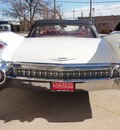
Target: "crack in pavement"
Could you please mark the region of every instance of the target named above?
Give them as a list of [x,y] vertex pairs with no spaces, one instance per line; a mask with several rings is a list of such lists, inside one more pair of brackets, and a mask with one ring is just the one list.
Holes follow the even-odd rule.
[[104,110],[118,116],[120,116],[120,113],[115,112],[109,109],[107,109],[101,106],[91,102],[92,106],[93,104],[94,106]]

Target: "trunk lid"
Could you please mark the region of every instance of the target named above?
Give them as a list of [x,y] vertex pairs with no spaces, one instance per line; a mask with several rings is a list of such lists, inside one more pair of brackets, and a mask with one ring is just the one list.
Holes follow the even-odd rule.
[[58,38],[54,37],[56,38],[26,38],[16,52],[13,59],[14,62],[24,62],[43,63],[64,63],[62,64],[77,63],[81,64],[84,63],[112,63],[113,61],[113,60],[110,53],[108,49],[101,38]]

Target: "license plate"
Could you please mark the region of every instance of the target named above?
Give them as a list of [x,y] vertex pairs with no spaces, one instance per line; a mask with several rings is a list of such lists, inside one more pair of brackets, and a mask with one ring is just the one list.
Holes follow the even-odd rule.
[[72,82],[52,82],[52,91],[69,91],[73,92],[74,90],[74,83]]

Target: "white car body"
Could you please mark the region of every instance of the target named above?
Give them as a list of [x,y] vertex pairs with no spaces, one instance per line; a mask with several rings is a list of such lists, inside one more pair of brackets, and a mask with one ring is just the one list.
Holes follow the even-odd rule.
[[[19,35],[12,32],[0,32],[0,38],[2,42],[8,44],[1,51],[1,74],[5,79],[1,82],[2,87],[7,78],[10,79],[15,79],[33,81],[47,82],[52,83],[52,82],[75,83],[75,89],[93,90],[104,89],[109,88],[110,89],[114,87],[119,78],[120,53],[120,40],[116,41],[116,38],[111,40],[107,40],[111,38],[106,37],[102,39],[98,37],[94,38],[89,38],[67,37],[43,37],[39,38],[39,37],[34,38],[28,37],[27,38]],[[66,80],[63,76],[61,80],[58,76],[56,79],[52,73],[53,78],[54,79],[48,78],[50,75],[46,78],[45,76],[48,75],[49,71],[53,73],[56,72],[55,76],[57,76],[61,71],[62,75],[66,72],[68,76]],[[45,71],[42,78],[35,77],[38,71]],[[78,76],[77,78],[72,75],[75,78],[69,79],[70,72],[74,73]],[[23,75],[27,73],[32,73],[31,77]],[[14,75],[16,71],[20,72],[21,75]],[[7,73],[11,68],[12,76]],[[81,79],[80,76],[83,72],[85,74]],[[115,72],[118,76],[113,76]],[[86,74],[90,76],[87,79]],[[17,68],[19,70],[14,70]],[[93,78],[91,75],[94,75]],[[77,75],[79,72],[79,76]],[[105,74],[103,77],[103,73]],[[119,33],[118,37],[120,36]]]

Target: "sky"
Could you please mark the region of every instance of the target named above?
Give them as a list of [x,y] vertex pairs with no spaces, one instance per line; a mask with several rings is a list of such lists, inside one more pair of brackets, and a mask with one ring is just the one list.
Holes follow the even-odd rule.
[[[62,6],[62,7],[61,11],[63,19],[77,19],[77,17],[81,17],[81,14],[82,12],[84,17],[88,17],[90,12],[90,0],[56,0],[57,4],[63,5]],[[92,6],[93,10],[92,11],[92,15],[93,17],[96,16],[114,15],[120,15],[120,0],[92,0]],[[0,18],[4,20],[5,18],[1,15],[2,13],[2,11],[0,10]],[[5,5],[0,2],[0,9],[1,9],[1,8]],[[100,3],[95,3],[97,2],[102,2]],[[52,0],[53,2],[55,1],[53,0]],[[73,3],[68,3],[71,2]],[[105,3],[102,3],[103,2]]]
[[[81,17],[81,14],[82,12],[84,17],[88,17],[90,12],[90,0],[55,0],[58,2],[56,3],[62,4],[63,17],[67,19],[77,19],[77,17]],[[92,11],[92,15],[93,17],[96,16],[114,15],[120,15],[120,0],[92,0],[92,6],[93,10]],[[100,2],[101,3],[96,3],[96,2]],[[72,3],[69,3],[70,2]],[[82,3],[79,3],[80,2]],[[85,2],[87,3],[84,3]]]

